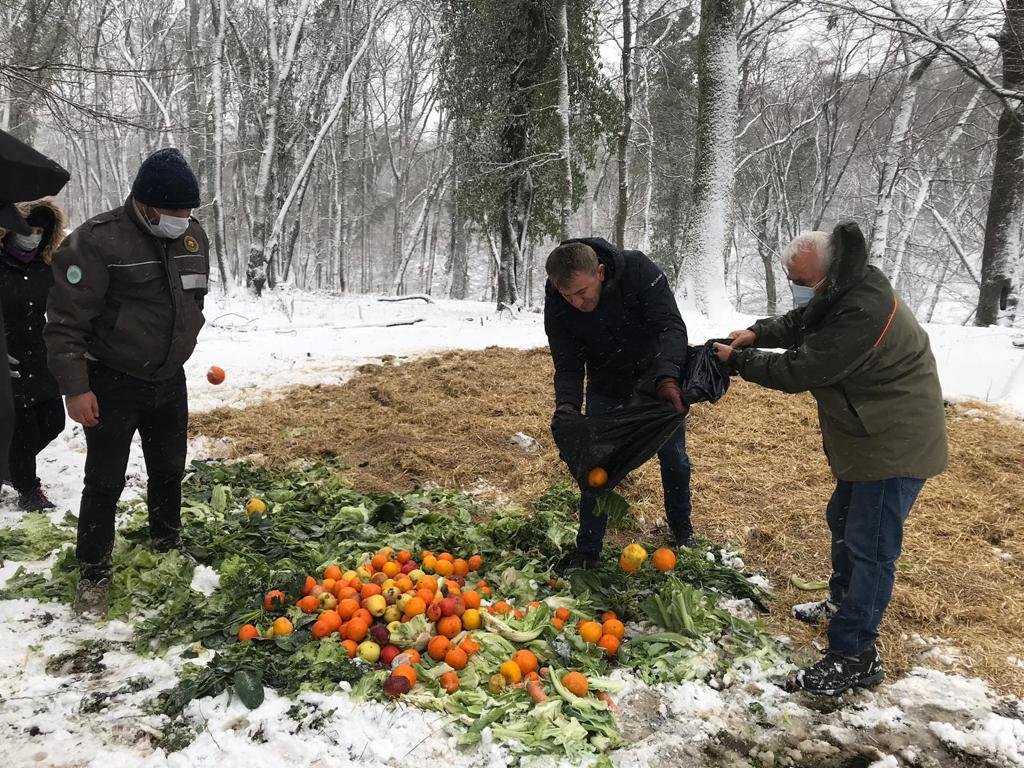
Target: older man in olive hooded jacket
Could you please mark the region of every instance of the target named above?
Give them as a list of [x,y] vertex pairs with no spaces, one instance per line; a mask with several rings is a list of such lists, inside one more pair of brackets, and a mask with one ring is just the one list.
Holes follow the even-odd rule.
[[[880,621],[892,595],[896,561],[901,551],[904,523],[926,479],[944,471],[948,456],[942,393],[928,337],[881,271],[868,264],[864,237],[855,223],[839,224],[831,234],[811,231],[793,240],[782,256],[793,289],[795,309],[780,317],[761,320],[748,329],[731,333],[732,345],[716,345],[716,351],[743,379],[788,393],[810,391],[817,402],[824,449],[837,483],[826,512],[832,540],[832,571],[828,600],[794,607],[794,616],[810,623],[829,619],[829,649],[824,659],[799,673],[796,680],[808,691],[834,696],[850,688],[874,686],[884,678],[884,669],[875,647]],[[783,349],[782,354],[757,348]]]

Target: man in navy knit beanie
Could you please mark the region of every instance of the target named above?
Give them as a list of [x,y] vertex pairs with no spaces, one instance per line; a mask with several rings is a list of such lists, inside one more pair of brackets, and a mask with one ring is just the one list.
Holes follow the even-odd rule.
[[136,430],[140,435],[148,476],[147,500],[150,534],[154,549],[159,553],[181,548],[181,482],[185,466],[188,411],[184,365],[194,350],[201,327],[209,276],[209,241],[201,225],[190,214],[200,203],[199,183],[182,154],[172,147],[155,151],[141,164],[125,204],[82,223],[64,242],[53,257],[54,285],[49,295],[45,336],[49,368],[58,381],[70,418],[84,426],[87,445],[84,486],[80,508],[76,554],[81,572],[74,607],[76,614],[92,619],[105,617],[111,576],[116,504],[123,489],[130,447]]

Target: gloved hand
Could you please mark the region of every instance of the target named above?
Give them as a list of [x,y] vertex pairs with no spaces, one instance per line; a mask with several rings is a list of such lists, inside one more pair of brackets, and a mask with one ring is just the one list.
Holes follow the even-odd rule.
[[683,394],[678,382],[675,378],[665,377],[656,382],[656,391],[658,399],[671,404],[678,413],[687,414],[688,407],[683,399]]
[[10,378],[20,378],[20,372],[14,370],[14,366],[18,365],[20,362],[9,354],[7,355],[10,371]]

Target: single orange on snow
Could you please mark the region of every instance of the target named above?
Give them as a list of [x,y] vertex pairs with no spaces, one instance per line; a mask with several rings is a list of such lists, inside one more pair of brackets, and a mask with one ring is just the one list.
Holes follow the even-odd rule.
[[603,467],[594,467],[588,472],[587,479],[588,485],[592,488],[599,488],[604,486],[608,481],[608,473]]
[[211,384],[218,385],[224,382],[226,375],[225,371],[221,367],[215,366],[211,366],[207,373],[207,379]]

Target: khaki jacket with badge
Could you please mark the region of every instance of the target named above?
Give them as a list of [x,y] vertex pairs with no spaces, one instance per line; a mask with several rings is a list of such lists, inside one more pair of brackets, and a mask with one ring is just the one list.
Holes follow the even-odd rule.
[[204,321],[203,308],[209,280],[209,241],[201,225],[193,218],[184,236],[172,241],[149,234],[130,196],[122,206],[86,221],[67,238],[52,258],[55,283],[49,294],[45,335],[49,366],[64,395],[78,395],[90,390],[86,360],[95,359],[114,369],[147,381],[163,381],[175,376],[192,353]]
[[787,349],[781,354],[754,349],[738,350],[731,359],[741,377],[766,387],[792,393],[808,391],[816,398],[824,448],[834,475],[844,481],[869,481],[900,477],[926,479],[944,471],[948,458],[944,404],[935,360],[927,334],[878,268],[869,266],[865,241],[856,223],[838,225],[833,232],[834,255],[827,278],[826,290],[816,295],[809,304],[781,316],[754,323],[755,347]]

